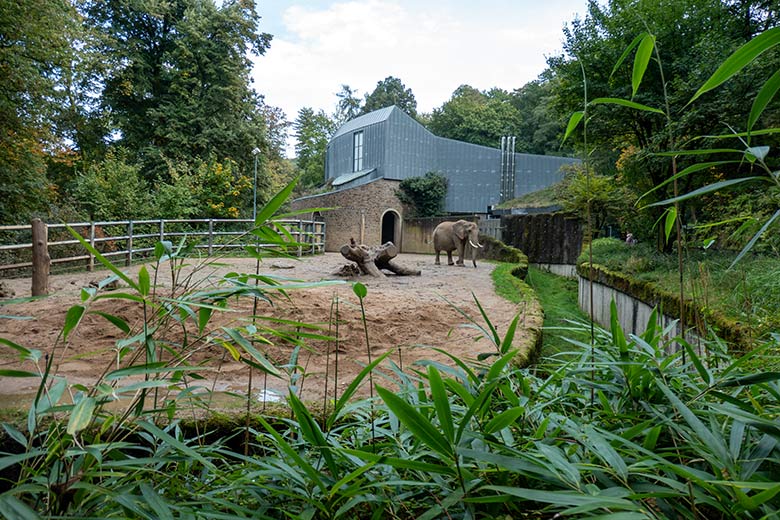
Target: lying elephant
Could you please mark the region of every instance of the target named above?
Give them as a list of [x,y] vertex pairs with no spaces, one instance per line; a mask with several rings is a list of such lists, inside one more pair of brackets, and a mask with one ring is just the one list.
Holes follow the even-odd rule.
[[463,220],[459,220],[455,222],[446,221],[439,224],[435,229],[433,233],[433,242],[436,255],[435,265],[440,265],[440,251],[446,251],[448,258],[448,265],[454,265],[451,252],[457,249],[459,257],[457,264],[459,266],[464,266],[464,255],[465,247],[467,240],[471,247],[471,256],[474,267],[476,268],[476,260],[477,249],[482,247],[478,241],[478,225],[474,223]]

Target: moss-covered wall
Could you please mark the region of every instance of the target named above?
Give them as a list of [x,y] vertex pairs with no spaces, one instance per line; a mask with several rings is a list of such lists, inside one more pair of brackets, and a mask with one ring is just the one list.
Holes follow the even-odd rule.
[[[593,264],[593,281],[627,295],[653,308],[658,307],[664,315],[674,319],[680,319],[679,296],[662,290],[653,284],[645,281],[634,279],[623,273],[612,271],[601,265]],[[691,300],[685,300],[682,310],[685,316],[686,329],[702,337],[706,336],[709,327],[728,343],[732,351],[740,352],[750,348],[750,333],[744,326],[728,318],[716,310],[697,308]],[[620,323],[626,331],[641,332],[637,327],[646,325],[642,323],[629,323],[637,320],[627,318]],[[590,280],[588,263],[582,263],[577,266],[577,272],[583,279]],[[587,311],[588,306],[580,293],[580,307]],[[606,327],[610,324],[602,318],[599,322]],[[598,306],[594,302],[594,307],[599,314]],[[607,307],[606,316],[610,315]],[[601,314],[605,313],[602,307]]]
[[503,232],[502,236],[503,242],[521,250],[526,254],[530,263],[555,264],[575,264],[582,247],[582,232],[580,220],[560,212],[554,213],[519,215],[507,215],[501,217]]

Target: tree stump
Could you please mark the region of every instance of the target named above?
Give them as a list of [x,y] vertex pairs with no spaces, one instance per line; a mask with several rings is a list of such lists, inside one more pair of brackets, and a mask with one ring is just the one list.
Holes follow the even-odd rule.
[[422,271],[413,269],[400,265],[392,260],[399,254],[398,247],[391,242],[388,242],[376,248],[370,248],[362,244],[358,245],[354,239],[350,239],[350,244],[346,244],[340,248],[341,254],[347,259],[356,263],[361,273],[377,277],[384,277],[386,276],[382,269],[388,270],[399,276],[420,275]]

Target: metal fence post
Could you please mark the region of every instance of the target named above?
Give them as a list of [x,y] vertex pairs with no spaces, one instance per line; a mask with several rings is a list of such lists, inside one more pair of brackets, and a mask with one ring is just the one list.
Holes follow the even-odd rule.
[[160,219],[159,234],[159,239],[161,242],[164,241],[165,223],[164,219]]
[[[89,242],[93,249],[95,248],[95,223],[91,221],[89,228]],[[94,256],[90,250],[88,264],[88,271],[94,271]]]
[[213,218],[209,218],[208,227],[208,256],[212,256],[213,242]]
[[128,220],[127,235],[128,237],[126,243],[127,250],[126,261],[126,266],[132,265],[133,253],[133,220]]
[[303,253],[302,242],[302,220],[298,218],[297,233],[298,251],[296,256],[301,257]]
[[32,271],[32,286],[31,290],[32,296],[40,296],[48,294],[48,280],[50,269],[51,260],[48,251],[48,229],[46,224],[37,218],[31,221],[32,231],[32,258],[33,262]]

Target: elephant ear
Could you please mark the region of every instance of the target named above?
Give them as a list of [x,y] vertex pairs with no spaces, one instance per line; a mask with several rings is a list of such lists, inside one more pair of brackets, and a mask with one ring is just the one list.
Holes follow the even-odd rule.
[[453,229],[456,236],[461,240],[465,240],[467,236],[466,221],[458,221],[453,225]]

